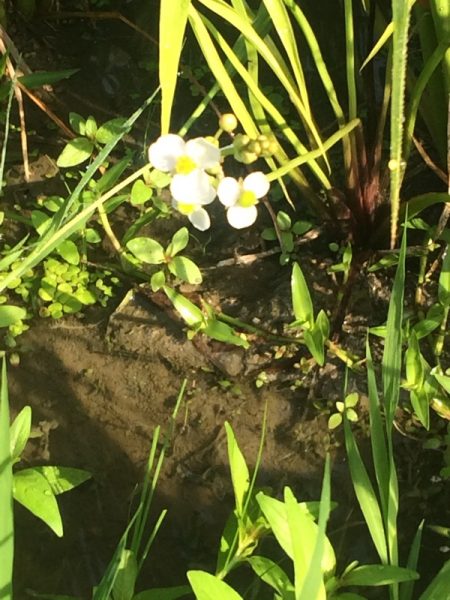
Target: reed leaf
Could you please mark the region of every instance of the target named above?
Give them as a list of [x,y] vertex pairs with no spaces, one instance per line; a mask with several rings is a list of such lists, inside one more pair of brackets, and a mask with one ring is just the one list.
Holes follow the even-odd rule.
[[12,600],[12,582],[14,546],[13,496],[12,493],[13,484],[12,463],[10,450],[9,421],[9,409],[6,364],[5,358],[2,359],[2,370],[0,386],[0,566],[0,598],[7,600]]
[[160,51],[159,56],[159,76],[162,95],[161,108],[161,134],[169,133],[170,125],[170,119],[178,74],[179,64],[189,9],[192,0],[160,0],[159,40]]

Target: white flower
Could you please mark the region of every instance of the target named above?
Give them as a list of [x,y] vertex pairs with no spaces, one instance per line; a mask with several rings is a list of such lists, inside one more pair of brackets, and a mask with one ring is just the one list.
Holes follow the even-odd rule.
[[215,146],[203,138],[196,138],[185,142],[180,136],[173,134],[167,134],[162,136],[154,143],[149,148],[149,160],[153,167],[161,171],[168,172],[175,174],[186,175],[198,168],[205,170],[216,167],[220,162],[220,150]]
[[237,229],[245,228],[253,224],[257,217],[256,203],[269,192],[270,184],[265,174],[259,171],[250,174],[242,181],[238,181],[231,177],[226,177],[221,180],[218,187],[217,194],[221,203],[227,208],[227,219],[231,226]]
[[210,226],[210,218],[208,212],[201,206],[197,204],[193,203],[181,202],[177,202],[175,199],[172,206],[182,214],[188,217],[189,220],[195,228],[201,231],[207,230]]
[[174,207],[187,216],[196,228],[202,231],[210,227],[209,215],[201,206],[211,203],[216,195],[216,190],[212,185],[210,179],[205,170],[218,166],[220,162],[220,150],[203,138],[197,138],[185,142],[180,136],[173,134],[168,134],[160,137],[149,149],[149,160],[154,168],[173,174],[170,189],[174,202]]

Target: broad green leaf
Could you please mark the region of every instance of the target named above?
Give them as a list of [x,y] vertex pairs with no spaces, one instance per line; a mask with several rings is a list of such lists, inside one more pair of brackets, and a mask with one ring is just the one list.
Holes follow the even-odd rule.
[[69,141],[57,159],[57,166],[60,167],[66,168],[78,165],[87,160],[91,155],[94,149],[94,143],[84,137],[79,137]]
[[50,485],[53,494],[58,495],[71,490],[91,478],[92,476],[89,472],[81,469],[67,467],[51,466],[39,466],[33,468],[38,472],[44,476]]
[[291,289],[294,315],[297,321],[308,324],[311,329],[314,324],[314,320],[313,305],[307,284],[302,271],[298,263],[294,263],[291,280]]
[[58,506],[50,485],[45,477],[35,469],[29,468],[14,473],[13,484],[13,495],[14,499],[24,506],[37,517],[44,521],[55,533],[58,537],[62,537],[63,533],[63,526]]
[[0,328],[9,326],[25,318],[26,316],[26,310],[20,307],[9,305],[0,305]]
[[166,588],[156,588],[140,592],[133,597],[133,600],[177,600],[187,595],[191,595],[192,591],[190,587],[186,586],[176,586],[178,587]]
[[57,82],[70,77],[79,71],[81,69],[66,69],[68,70],[54,71],[49,71],[35,72],[31,74],[18,77],[18,81],[23,85],[29,89],[33,89],[41,87],[44,85],[51,85]]
[[0,593],[5,600],[12,600],[12,584],[13,568],[14,546],[14,526],[12,492],[13,484],[12,463],[10,451],[10,438],[9,409],[8,392],[6,368],[6,358],[2,359],[2,370],[0,388],[0,508],[0,589]]
[[258,577],[277,591],[284,600],[295,600],[295,592],[294,587],[287,575],[279,565],[266,557],[254,555],[246,559]]
[[173,257],[184,249],[187,245],[189,241],[189,232],[187,228],[183,227],[176,232],[173,236],[171,241],[166,250],[167,256]]
[[449,594],[450,584],[450,559],[444,565],[428,587],[418,600],[448,600],[450,596]]
[[197,265],[191,260],[185,257],[179,256],[175,256],[168,264],[168,268],[171,273],[183,281],[187,282],[194,285],[200,284],[202,281],[202,275]]
[[243,600],[242,596],[241,596],[227,584],[213,575],[203,571],[188,571],[187,576],[197,599],[198,600]]
[[31,429],[32,410],[30,406],[25,406],[16,417],[10,428],[9,436],[10,438],[10,445],[11,459],[14,463],[19,459],[25,447],[30,435]]
[[239,346],[247,349],[250,345],[246,339],[236,334],[236,332],[227,324],[213,317],[206,319],[205,325],[201,327],[201,331],[213,339],[223,342]]
[[352,570],[340,580],[343,586],[381,586],[413,580],[419,578],[418,573],[412,570],[396,566],[386,565],[363,565]]
[[263,513],[271,528],[273,533],[281,547],[288,556],[293,560],[293,552],[290,532],[287,520],[286,508],[284,503],[261,492],[259,492],[256,497],[258,503]]
[[135,585],[138,573],[138,569],[135,555],[131,550],[123,549],[120,558],[117,574],[114,583],[112,597],[116,600],[133,600]]
[[77,247],[75,243],[71,240],[67,239],[60,244],[56,249],[56,252],[65,260],[70,264],[75,266],[79,264],[80,260],[80,255]]
[[450,246],[447,245],[443,261],[440,275],[439,279],[438,296],[439,301],[441,305],[447,308],[450,307]]
[[152,188],[145,184],[145,183],[142,179],[138,179],[133,185],[131,192],[130,199],[131,204],[135,206],[141,205],[148,201],[152,197],[153,193]]
[[160,264],[165,262],[165,255],[164,248],[157,241],[147,237],[137,237],[127,242],[127,248],[140,260],[145,263],[152,264]]
[[172,107],[178,75],[180,57],[181,53],[190,4],[190,0],[160,0],[160,10],[159,33],[159,76],[162,95],[161,108],[161,133],[165,134],[169,132]]
[[110,143],[124,132],[126,123],[126,119],[119,117],[108,121],[99,127],[95,135],[95,140],[101,144],[108,144]]
[[[299,599],[298,593],[303,587],[305,583],[305,579],[309,569],[318,534],[318,527],[311,517],[302,510],[292,492],[289,488],[285,488],[284,495],[285,502],[286,516],[291,541],[292,553],[292,559],[294,564],[295,584],[296,595]],[[315,595],[317,600],[325,600],[326,596],[323,580],[321,580]]]
[[328,318],[325,312],[321,310],[315,322],[310,330],[306,329],[303,332],[304,340],[309,350],[314,358],[320,366],[323,366],[325,359],[325,343],[329,335],[329,323]]
[[204,324],[204,316],[201,310],[181,294],[172,289],[167,286],[163,286],[164,291],[174,306],[174,307],[188,326],[198,328]]
[[236,508],[238,518],[242,518],[244,512],[245,498],[249,488],[250,482],[249,472],[244,458],[235,438],[234,433],[229,423],[225,421],[225,426],[227,438],[228,455],[235,498]]

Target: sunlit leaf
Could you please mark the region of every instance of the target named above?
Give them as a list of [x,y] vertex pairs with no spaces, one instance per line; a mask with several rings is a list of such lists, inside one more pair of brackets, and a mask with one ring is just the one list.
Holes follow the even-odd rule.
[[63,526],[58,506],[50,485],[46,478],[39,472],[35,469],[29,468],[14,473],[13,484],[13,493],[14,499],[24,506],[37,517],[46,523],[55,533],[58,537],[62,537],[63,533]]
[[92,477],[89,472],[81,469],[67,467],[53,466],[38,466],[33,469],[43,475],[49,483],[52,490],[53,494],[58,495],[67,492],[80,485]]
[[9,436],[10,440],[11,458],[14,463],[18,459],[19,459],[25,447],[31,432],[31,425],[32,411],[30,406],[25,406],[16,417],[10,428]]
[[140,260],[145,263],[152,264],[162,264],[165,260],[165,255],[164,248],[157,241],[147,237],[137,237],[127,242],[127,248]]
[[80,255],[78,249],[76,245],[73,241],[69,240],[65,240],[56,248],[56,252],[65,260],[72,265],[78,265],[80,261]]
[[25,318],[26,316],[26,310],[20,307],[9,305],[0,305],[0,328],[9,326]]
[[188,571],[187,576],[189,581],[196,596],[197,600],[243,600],[242,596],[241,596],[226,583],[213,575],[203,571]]
[[72,140],[67,144],[57,159],[57,166],[65,168],[75,166],[84,162],[90,157],[94,149],[94,143],[84,137],[80,137]]
[[202,281],[202,276],[200,271],[197,265],[191,260],[185,257],[179,256],[175,256],[168,264],[169,271],[174,275],[183,281],[187,282],[194,285],[200,284]]

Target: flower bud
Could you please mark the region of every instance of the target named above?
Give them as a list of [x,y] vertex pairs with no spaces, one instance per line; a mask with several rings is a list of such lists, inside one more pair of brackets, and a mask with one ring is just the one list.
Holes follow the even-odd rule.
[[262,151],[262,147],[260,142],[257,140],[251,140],[247,146],[246,149],[247,151],[255,154],[258,156],[260,155]]
[[238,122],[234,114],[230,113],[222,114],[219,120],[219,126],[224,132],[230,133],[234,131],[238,126]]

